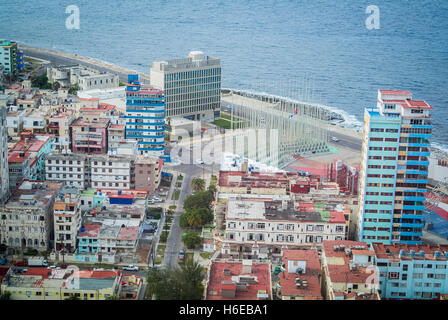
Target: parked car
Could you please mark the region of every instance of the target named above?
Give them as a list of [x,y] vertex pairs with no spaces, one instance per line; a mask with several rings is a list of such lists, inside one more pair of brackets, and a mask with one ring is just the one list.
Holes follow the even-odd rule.
[[183,249],[181,249],[178,254],[178,263],[183,263],[185,258],[185,253]]
[[25,261],[16,261],[15,263],[14,261],[14,266],[18,266],[23,267],[27,266],[29,264]]
[[137,271],[140,269],[136,266],[132,265],[127,265],[129,266],[125,266],[124,265],[123,270],[130,271]]
[[52,266],[48,266],[47,269],[56,269],[58,268],[54,265],[50,265]]
[[203,163],[204,165],[204,161],[201,159],[197,159],[197,163],[202,165]]
[[332,137],[331,140],[335,142],[338,142],[340,140],[338,138],[334,137]]
[[5,265],[7,263],[7,259],[5,258],[1,258],[0,261],[0,265]]

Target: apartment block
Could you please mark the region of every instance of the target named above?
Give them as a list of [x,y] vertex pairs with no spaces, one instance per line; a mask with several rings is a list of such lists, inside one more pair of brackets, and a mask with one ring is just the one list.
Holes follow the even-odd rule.
[[28,131],[25,131],[20,134],[20,139],[9,151],[10,154],[17,154],[21,157],[26,156],[27,153],[29,153],[30,161],[30,180],[42,180],[45,178],[44,169],[44,156],[52,152],[53,151],[54,143],[53,145],[54,137],[47,134],[34,134]]
[[126,139],[132,139],[137,141],[138,145],[138,151],[140,155],[163,156],[165,148],[165,100],[164,91],[148,87],[142,86],[137,75],[128,75],[128,83],[126,87],[126,130],[125,135]]
[[347,241],[323,241],[322,260],[321,262],[323,271],[323,290],[325,293],[325,300],[381,300],[378,291],[378,286],[375,282],[374,251],[370,250],[366,242]]
[[0,107],[0,203],[7,199],[6,198],[9,192],[9,176],[8,155],[8,145],[7,143],[8,139],[6,121],[6,107]]
[[375,253],[375,263],[378,269],[379,277],[379,292],[382,298],[387,299],[440,299],[441,296],[448,294],[448,273],[447,269],[448,263],[448,245],[440,245],[436,246],[426,245],[420,245],[396,244],[387,245],[380,243],[373,243],[371,246]]
[[50,247],[50,237],[53,232],[53,206],[62,184],[53,182],[48,182],[24,180],[12,194],[12,196],[4,206],[0,208],[1,222],[0,220],[1,232],[1,242],[15,249],[26,250],[26,248],[36,249],[40,251],[47,251]]
[[70,130],[72,124],[75,119],[74,112],[71,110],[69,110],[65,107],[58,108],[54,108],[52,112],[47,116],[47,122],[46,129],[48,133],[54,136],[54,150],[58,152],[67,153],[71,151],[71,137]]
[[89,188],[115,190],[133,190],[135,189],[153,192],[158,185],[163,164],[163,160],[156,158],[125,155],[115,156],[101,155],[67,154],[53,153],[45,156],[45,165],[46,169],[45,176],[47,180],[63,182],[71,186],[79,188],[83,190]]
[[63,186],[54,204],[54,244],[56,251],[60,251],[63,250],[68,253],[72,253],[76,250],[77,242],[77,234],[81,227],[81,214],[79,198],[80,198],[80,191],[76,188],[67,186]]
[[91,186],[90,167],[90,161],[87,155],[79,154],[70,154],[52,153],[45,156],[44,160],[45,166],[45,181],[54,181],[63,182],[67,185],[84,190]]
[[13,152],[8,155],[9,179],[9,187],[11,190],[15,189],[18,184],[24,179],[30,179],[31,175],[31,163],[35,161],[35,158],[32,158],[32,154],[28,152]]
[[17,76],[19,71],[18,68],[18,47],[16,42],[8,40],[2,39],[0,41],[0,64],[3,68],[3,73],[13,76]]
[[109,124],[109,120],[103,119],[99,119],[96,121],[86,121],[82,118],[77,118],[71,125],[72,133],[71,138],[72,152],[78,153],[93,154],[103,154],[107,153],[107,128]]
[[225,211],[225,233],[221,252],[225,256],[244,256],[254,258],[267,258],[269,252],[280,257],[282,248],[319,248],[324,240],[344,240],[346,233],[346,220],[344,216],[344,205],[329,205],[321,206],[316,204],[295,202],[290,200],[276,200],[259,198],[259,199],[239,197],[228,199]]
[[165,91],[166,103],[166,117],[184,117],[191,120],[210,119],[214,119],[215,113],[219,113],[221,97],[221,60],[207,55],[199,51],[191,51],[187,58],[153,62],[150,71],[150,82],[152,86]]
[[135,189],[135,158],[131,156],[122,156],[118,157],[108,156],[100,156],[98,155],[90,159],[91,173],[91,187],[98,189],[115,189],[119,190],[126,189]]
[[430,151],[430,140],[432,129],[430,110],[434,108],[424,101],[412,100],[412,94],[407,91],[379,90],[377,108],[366,108],[364,115],[363,143],[361,165],[357,238],[368,243],[379,242],[386,244],[397,243],[420,244],[423,226],[423,215]]

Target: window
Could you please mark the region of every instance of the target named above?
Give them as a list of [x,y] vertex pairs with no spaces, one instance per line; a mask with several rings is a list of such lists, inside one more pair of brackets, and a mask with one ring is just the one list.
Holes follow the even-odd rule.
[[389,272],[388,279],[399,279],[399,273],[397,272]]

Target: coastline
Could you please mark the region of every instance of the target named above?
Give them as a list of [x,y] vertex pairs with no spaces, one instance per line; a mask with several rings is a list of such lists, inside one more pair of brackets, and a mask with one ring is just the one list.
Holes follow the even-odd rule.
[[[95,59],[62,52],[58,51],[27,46],[19,42],[20,47],[24,50],[25,57],[37,58],[52,63],[59,65],[64,64],[70,64],[79,63],[79,64],[96,68],[102,71],[113,72],[119,74],[120,81],[127,82],[127,74],[139,74],[140,78],[148,82],[150,81],[149,75],[115,65]],[[344,127],[343,123],[332,124],[328,130],[361,141],[363,133],[353,128]],[[442,146],[433,143],[431,145],[431,153],[438,158],[448,158],[448,149],[446,149]],[[268,94],[271,96],[275,96],[287,100],[292,100],[286,97],[280,97],[273,94]],[[328,106],[330,111],[337,112],[337,110],[330,106]]]

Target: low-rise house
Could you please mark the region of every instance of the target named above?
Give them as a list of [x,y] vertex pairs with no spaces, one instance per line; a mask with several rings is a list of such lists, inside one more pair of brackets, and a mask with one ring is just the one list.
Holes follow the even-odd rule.
[[81,300],[105,300],[113,296],[117,296],[120,289],[122,276],[120,270],[111,271],[80,270],[70,265],[67,269],[28,268],[24,272],[12,267],[5,276],[1,284],[2,292],[7,291],[11,293],[10,300],[65,300],[69,298],[73,295],[77,297]]
[[324,279],[323,286],[326,300],[380,300],[377,283],[375,281],[374,251],[370,250],[365,242],[347,241],[323,241],[322,264]]
[[272,292],[271,281],[270,264],[257,262],[251,260],[233,261],[220,261],[216,260],[211,262],[207,274],[205,293],[205,300],[272,300]]
[[283,272],[279,273],[280,294],[277,295],[283,300],[323,300],[321,292],[321,267],[317,250],[284,250],[282,256]]

